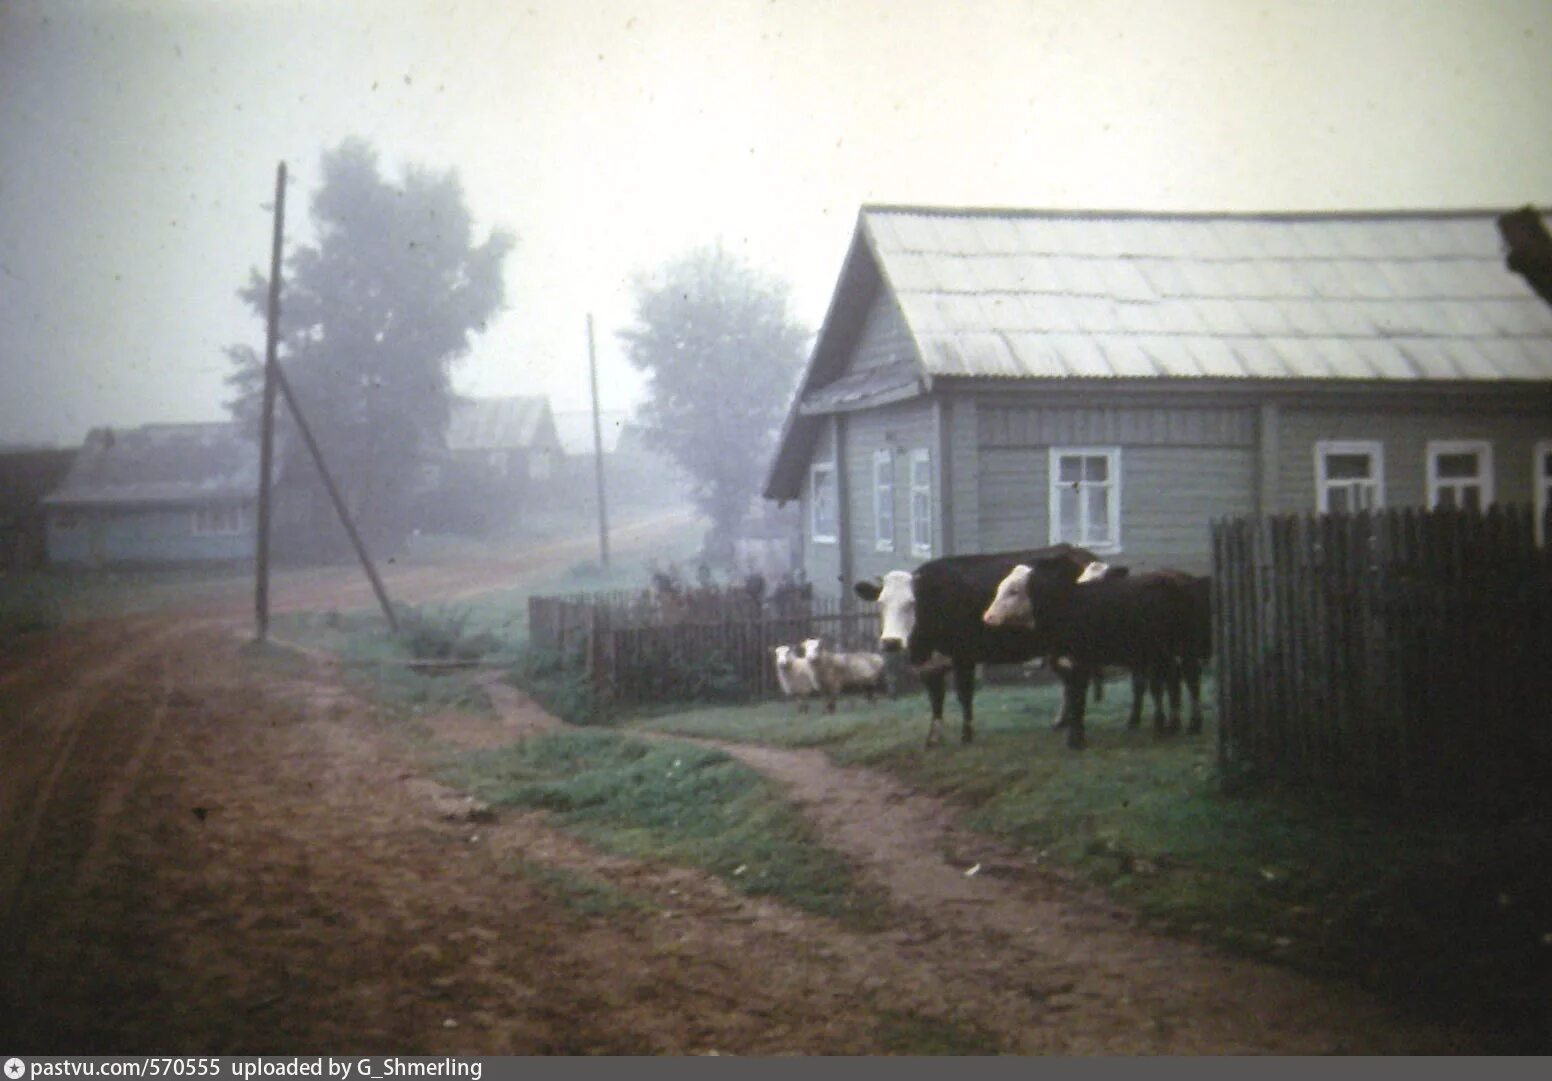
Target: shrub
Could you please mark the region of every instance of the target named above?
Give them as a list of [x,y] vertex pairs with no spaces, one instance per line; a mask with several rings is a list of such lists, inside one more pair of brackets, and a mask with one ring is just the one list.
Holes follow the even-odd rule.
[[612,696],[595,688],[587,673],[586,663],[580,648],[560,650],[529,645],[508,671],[508,681],[522,689],[549,712],[572,724],[591,725],[610,723],[614,715]]

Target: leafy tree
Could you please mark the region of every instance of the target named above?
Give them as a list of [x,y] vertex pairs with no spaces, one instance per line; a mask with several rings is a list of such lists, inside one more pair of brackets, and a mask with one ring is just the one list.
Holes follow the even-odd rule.
[[719,247],[694,250],[666,264],[655,276],[637,279],[635,324],[619,333],[632,365],[648,374],[648,398],[639,413],[646,440],[672,458],[687,474],[692,502],[713,523],[706,551],[719,562],[730,562],[732,538],[759,489],[782,417],[806,349],[809,333],[789,317],[787,285],[744,264]]
[[[452,400],[450,370],[503,301],[502,264],[514,241],[500,229],[478,241],[457,175],[409,165],[397,181],[381,176],[376,152],[363,140],[349,138],[322,155],[322,180],[309,208],[316,242],[291,248],[283,280],[280,357],[292,388],[363,533],[380,547],[396,545],[406,529],[421,464],[443,444]],[[311,547],[297,536],[306,531],[337,539],[343,533],[319,529],[324,517],[332,517],[303,444],[282,404],[276,409],[281,488],[302,502],[277,518],[277,544],[296,552]],[[230,406],[235,416],[257,428],[263,380],[263,353],[245,344],[226,349],[236,368],[228,380],[238,393]],[[255,269],[239,294],[263,321],[267,310],[268,280]]]

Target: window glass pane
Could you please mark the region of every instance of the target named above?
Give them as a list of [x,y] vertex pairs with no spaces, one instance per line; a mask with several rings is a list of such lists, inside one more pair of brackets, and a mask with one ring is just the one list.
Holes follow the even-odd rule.
[[1108,460],[1102,456],[1092,456],[1085,459],[1085,480],[1104,483],[1108,478]]
[[1109,541],[1109,504],[1110,492],[1108,487],[1095,486],[1086,489],[1087,539],[1092,543],[1103,543]]
[[1078,535],[1079,513],[1079,494],[1076,486],[1064,485],[1058,489],[1058,541],[1074,541],[1080,539]]
[[1461,488],[1460,495],[1461,503],[1467,510],[1476,511],[1481,511],[1481,488],[1477,485],[1466,485]]
[[1368,479],[1371,475],[1371,460],[1368,454],[1359,453],[1355,454],[1330,454],[1325,457],[1326,476],[1334,480],[1357,479]]
[[1440,488],[1437,495],[1436,506],[1442,509],[1454,509],[1456,506],[1456,493],[1454,488],[1446,485]]
[[1478,475],[1478,455],[1474,452],[1441,454],[1436,456],[1436,475],[1442,479],[1475,479]]
[[1350,512],[1352,508],[1350,500],[1349,489],[1345,486],[1337,485],[1331,487],[1328,491],[1328,510],[1332,513],[1345,513]]
[[1082,479],[1082,458],[1075,456],[1064,456],[1059,459],[1058,470],[1058,481],[1064,484],[1075,483]]

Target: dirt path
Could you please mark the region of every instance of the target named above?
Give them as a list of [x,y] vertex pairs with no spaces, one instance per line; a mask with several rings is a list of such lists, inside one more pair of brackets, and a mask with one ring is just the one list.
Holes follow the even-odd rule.
[[[207,607],[202,618],[150,616],[74,629],[0,660],[0,1044],[26,1052],[793,1053],[965,1052],[1424,1052],[1454,1049],[1448,1034],[1409,1025],[1359,993],[1149,935],[1100,899],[1030,864],[1030,857],[955,830],[948,807],[876,773],[835,767],[816,752],[728,746],[727,750],[786,784],[832,845],[851,856],[894,901],[887,927],[867,933],[739,894],[704,874],[605,855],[549,827],[540,813],[489,814],[434,779],[449,749],[499,745],[557,724],[515,691],[497,686],[495,716],[447,714],[416,731],[348,692],[339,668],[308,658],[255,658],[241,623]],[[416,576],[427,591],[475,586],[455,568]],[[314,605],[340,599],[313,585]]]

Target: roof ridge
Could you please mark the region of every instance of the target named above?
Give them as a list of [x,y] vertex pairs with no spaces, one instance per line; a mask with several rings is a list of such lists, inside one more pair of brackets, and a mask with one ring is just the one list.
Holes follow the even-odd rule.
[[861,208],[862,214],[912,214],[935,217],[990,217],[1092,220],[1123,219],[1197,221],[1268,221],[1413,220],[1494,218],[1524,207],[1438,207],[1370,209],[1229,211],[1076,208],[1072,209],[969,206],[941,206],[917,204],[864,203]]

